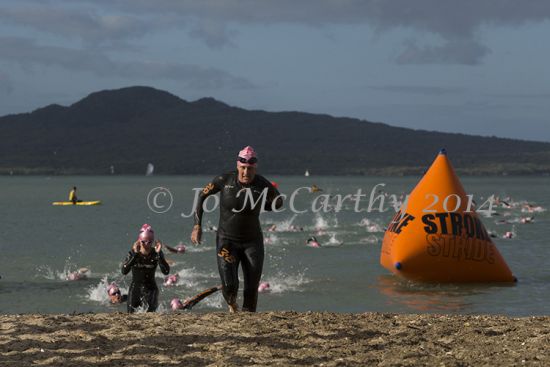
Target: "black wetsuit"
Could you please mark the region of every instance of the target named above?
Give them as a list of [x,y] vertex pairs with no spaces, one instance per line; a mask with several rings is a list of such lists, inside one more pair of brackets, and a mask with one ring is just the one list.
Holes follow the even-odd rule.
[[155,271],[158,264],[163,274],[168,275],[170,268],[164,257],[163,252],[157,253],[152,249],[149,255],[143,255],[140,253],[135,253],[132,249],[128,254],[122,265],[122,274],[126,275],[132,269],[132,282],[129,288],[127,306],[128,313],[134,313],[138,307],[143,306],[147,307],[147,312],[154,312],[158,306],[158,288],[155,279]]
[[[258,288],[262,273],[264,254],[263,238],[259,218],[262,202],[261,195],[265,192],[265,203],[264,210],[271,211],[273,202],[279,193],[268,180],[259,175],[255,175],[254,180],[248,185],[241,184],[238,180],[237,170],[217,177],[204,188],[200,195],[195,212],[195,224],[201,225],[203,210],[203,202],[209,196],[220,192],[220,217],[216,240],[218,268],[222,282],[222,289],[223,295],[228,304],[235,304],[239,285],[238,272],[238,267],[241,262],[244,278],[244,295],[243,310],[254,312],[257,306]],[[275,209],[279,209],[283,205],[280,197],[274,204]],[[258,204],[253,205],[252,201]]]

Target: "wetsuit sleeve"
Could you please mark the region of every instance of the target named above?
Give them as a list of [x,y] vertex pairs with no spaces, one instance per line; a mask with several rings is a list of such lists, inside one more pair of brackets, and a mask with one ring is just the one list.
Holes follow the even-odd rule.
[[158,256],[158,263],[161,271],[164,275],[168,275],[170,271],[170,267],[166,260],[162,251],[160,251],[157,256]]
[[121,271],[123,275],[125,275],[129,273],[136,260],[137,255],[134,251],[129,251],[129,252],[122,264]]
[[207,197],[215,194],[220,191],[223,187],[224,183],[224,176],[218,176],[205,186],[202,191],[199,195],[197,205],[195,209],[194,216],[194,225],[202,225],[202,216],[204,211],[203,204]]
[[278,197],[280,194],[278,190],[268,181],[266,179],[266,186],[268,190],[267,192],[266,201],[265,205],[264,210],[268,211],[272,211],[273,209],[273,201],[276,200],[274,206],[277,210],[281,208],[283,204],[283,200],[282,197]]

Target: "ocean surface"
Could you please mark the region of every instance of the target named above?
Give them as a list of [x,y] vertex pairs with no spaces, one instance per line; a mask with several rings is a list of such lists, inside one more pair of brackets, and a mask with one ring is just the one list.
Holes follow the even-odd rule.
[[[414,283],[394,276],[379,264],[380,250],[384,231],[395,211],[387,200],[385,212],[366,212],[370,191],[378,184],[386,184],[375,188],[397,196],[409,193],[418,181],[418,177],[389,178],[385,177],[267,177],[279,184],[280,191],[289,195],[298,188],[316,185],[324,190],[314,194],[303,188],[295,195],[294,206],[305,213],[294,214],[287,205],[282,213],[263,213],[261,217],[265,240],[266,256],[262,280],[270,283],[271,291],[259,295],[259,311],[275,310],[357,312],[500,314],[517,316],[550,314],[550,212],[550,177],[518,177],[462,178],[463,187],[480,203],[492,194],[508,199],[513,208],[497,208],[498,216],[481,218],[488,230],[496,234],[494,241],[518,280],[516,285],[459,285]],[[160,291],[160,312],[168,312],[171,298],[185,298],[196,294],[203,289],[219,284],[213,230],[205,232],[201,246],[189,245],[192,226],[191,212],[196,188],[202,188],[212,178],[208,176],[170,176],[130,177],[120,176],[36,177],[2,176],[0,180],[0,313],[56,313],[125,311],[125,304],[113,306],[108,303],[105,287],[114,281],[126,292],[132,278],[120,274],[120,264],[136,238],[138,230],[143,223],[151,224],[160,240],[173,248],[182,242],[188,248],[184,254],[165,254],[173,263],[171,273],[180,275],[176,286],[163,286],[163,274],[156,272]],[[329,212],[312,212],[311,205],[319,194],[355,194],[359,188],[367,196],[356,213],[353,203],[345,202],[337,214],[332,201]],[[101,206],[51,206],[52,201],[65,201],[73,184],[78,187],[79,198],[86,200],[102,200]],[[198,304],[191,312],[226,310],[219,292]],[[83,267],[89,268],[87,280],[67,281],[68,273]],[[204,224],[213,227],[218,225],[218,211],[205,213]],[[304,245],[309,235],[315,235],[324,247],[312,248]],[[520,217],[534,216],[533,223],[521,224]],[[524,203],[531,203],[535,208],[532,213],[525,212]],[[503,239],[505,232],[513,232],[514,238]],[[275,223],[275,231],[266,231]]]

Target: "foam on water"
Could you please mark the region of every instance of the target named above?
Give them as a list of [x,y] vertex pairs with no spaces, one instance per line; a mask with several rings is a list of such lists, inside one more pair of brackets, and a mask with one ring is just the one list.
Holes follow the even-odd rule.
[[226,307],[226,304],[222,294],[220,290],[218,292],[204,299],[193,308],[202,308],[206,307],[210,308],[219,309]]
[[367,218],[363,218],[358,224],[360,226],[365,227],[366,231],[370,233],[377,233],[384,232],[384,228],[378,223],[374,221]]
[[93,285],[88,288],[87,297],[88,300],[103,303],[109,303],[109,297],[107,292],[110,284],[113,282],[115,282],[119,288],[122,294],[128,294],[128,288],[120,283],[113,280],[109,280],[110,276],[105,274],[101,279],[99,283]]
[[295,232],[297,231],[296,226],[292,225],[297,216],[297,214],[293,214],[289,219],[279,221],[279,222],[276,221],[272,223],[275,232]]
[[191,289],[197,289],[201,287],[207,280],[215,279],[219,276],[213,272],[209,272],[198,270],[194,267],[192,268],[185,268],[178,270],[176,274],[179,276],[179,281],[172,287],[183,287]]
[[332,232],[328,235],[330,236],[328,241],[327,242],[322,244],[322,246],[341,246],[343,243],[343,241],[338,240],[337,237],[337,232]]
[[381,242],[381,238],[375,235],[369,235],[369,236],[359,239],[359,243],[364,244],[372,244],[377,245]]
[[190,244],[192,245],[186,245],[186,252],[193,253],[200,253],[204,252],[213,251],[215,250],[215,246],[209,246],[202,243],[203,244],[196,245]]
[[289,292],[300,292],[306,289],[303,287],[312,281],[305,276],[307,269],[302,270],[304,271],[293,274],[285,274],[281,272],[274,275],[268,275],[263,277],[262,281],[268,282],[270,286],[271,293],[276,293],[274,294]]

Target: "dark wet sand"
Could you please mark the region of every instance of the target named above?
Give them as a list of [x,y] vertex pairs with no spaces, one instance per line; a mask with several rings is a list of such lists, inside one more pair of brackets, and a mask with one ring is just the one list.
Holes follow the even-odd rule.
[[68,315],[0,315],[0,366],[206,366],[280,365],[325,366],[415,366],[419,365],[472,366],[525,366],[529,365],[550,366],[550,317],[511,318],[502,316],[419,315],[399,315],[374,313],[354,314],[278,312],[253,314],[241,313],[234,315],[224,313],[142,314],[129,315],[120,313]]

